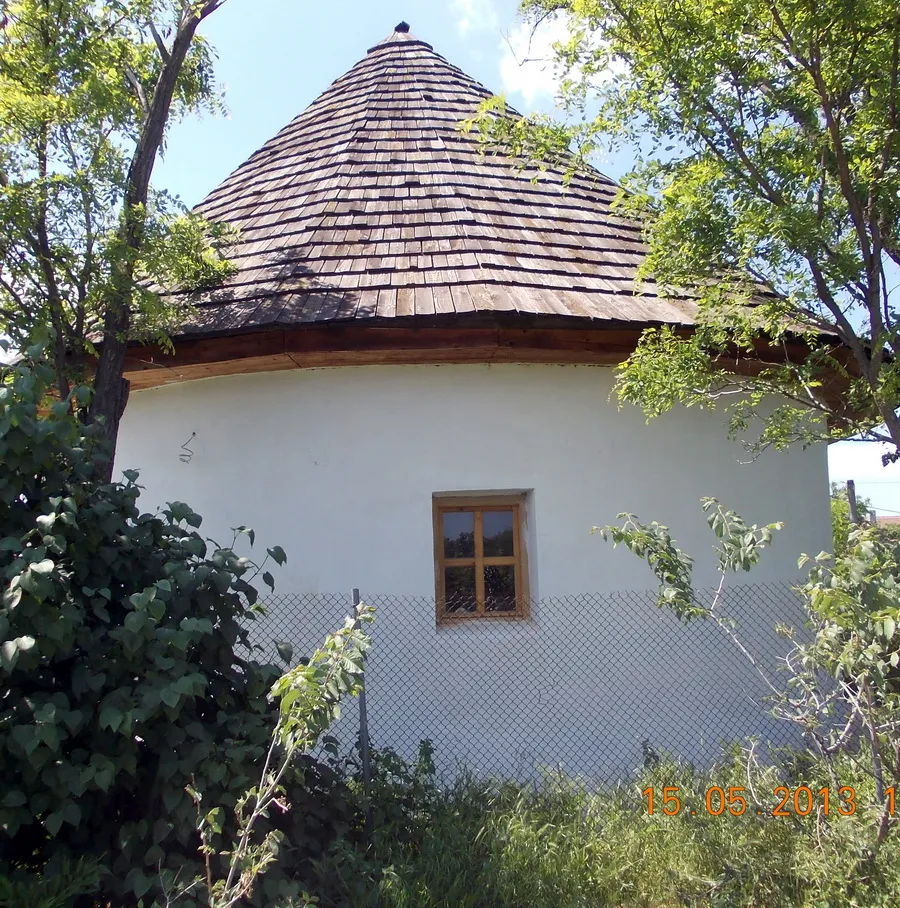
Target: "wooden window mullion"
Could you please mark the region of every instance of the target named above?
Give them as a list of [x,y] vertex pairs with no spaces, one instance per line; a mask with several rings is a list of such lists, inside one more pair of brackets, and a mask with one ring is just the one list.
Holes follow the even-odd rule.
[[481,510],[474,511],[475,574],[476,594],[476,614],[483,614],[485,610],[484,558],[483,551],[483,514]]
[[526,607],[523,598],[523,593],[522,560],[520,556],[522,548],[520,517],[519,506],[515,505],[513,508],[513,540],[515,560],[514,565],[514,578],[516,598],[516,613],[522,613]]

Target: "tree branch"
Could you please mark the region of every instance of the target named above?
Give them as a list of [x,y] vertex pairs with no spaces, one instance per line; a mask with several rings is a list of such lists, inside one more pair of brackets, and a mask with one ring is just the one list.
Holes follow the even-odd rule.
[[[135,264],[144,241],[146,210],[151,176],[165,133],[179,77],[200,23],[224,4],[225,0],[210,0],[198,8],[196,3],[184,1],[182,5],[178,28],[154,89],[127,176],[121,223],[118,234],[122,254],[113,265],[111,290],[104,319],[103,341],[94,382],[94,395],[89,416],[91,420],[103,420],[105,436],[114,443],[118,433],[119,423],[127,402],[129,386],[123,375],[131,318]],[[107,468],[107,478],[111,477],[112,464],[111,460]]]
[[127,80],[138,100],[145,116],[149,115],[150,107],[143,87],[134,71],[130,66],[126,66],[124,72]]
[[167,47],[152,21],[149,21],[148,25],[164,65],[169,64],[170,55]]

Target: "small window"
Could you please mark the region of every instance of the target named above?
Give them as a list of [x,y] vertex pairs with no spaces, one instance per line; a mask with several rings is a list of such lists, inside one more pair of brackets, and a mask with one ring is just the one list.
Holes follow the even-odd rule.
[[437,613],[438,623],[470,618],[527,618],[528,594],[527,564],[524,543],[524,495],[477,497],[434,496],[434,509]]

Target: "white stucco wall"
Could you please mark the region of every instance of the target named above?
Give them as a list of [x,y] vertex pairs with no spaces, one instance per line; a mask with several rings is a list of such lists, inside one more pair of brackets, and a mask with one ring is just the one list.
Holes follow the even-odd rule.
[[[796,556],[830,546],[827,467],[825,448],[768,453],[751,464],[741,445],[727,441],[720,415],[681,409],[646,425],[641,412],[611,402],[612,370],[598,367],[499,365],[334,368],[218,378],[135,393],[122,423],[116,466],[141,470],[144,509],[183,499],[204,516],[203,532],[227,543],[232,525],[254,526],[261,546],[281,544],[290,560],[276,575],[279,594],[341,593],[358,586],[367,597],[386,596],[377,625],[384,659],[372,659],[370,705],[381,740],[407,750],[426,734],[471,764],[522,774],[523,767],[562,762],[573,771],[593,772],[600,762],[633,765],[642,738],[691,756],[708,756],[720,737],[764,729],[766,719],[734,721],[759,690],[754,675],[726,644],[714,650],[645,603],[607,597],[598,603],[576,598],[550,604],[549,598],[647,589],[654,584],[646,564],[590,534],[591,526],[611,523],[622,510],[669,524],[681,547],[696,556],[699,583],[713,582],[712,540],[698,499],[711,494],[752,522],[786,521],[786,527],[749,581],[785,583],[797,576]],[[539,598],[530,623],[434,628],[432,494],[454,491],[528,490],[528,549],[532,596]],[[343,608],[327,606],[291,634],[301,647],[312,646]],[[489,701],[471,692],[495,683],[530,695]],[[749,619],[748,633],[770,632]],[[184,443],[194,453],[188,464],[181,461]]]
[[[619,411],[609,399],[613,370],[581,366],[476,365],[339,368],[224,377],[134,393],[123,422],[116,466],[140,469],[146,508],[174,499],[187,501],[204,516],[206,533],[221,539],[229,526],[252,525],[264,542],[282,544],[291,560],[278,576],[279,589],[301,592],[340,591],[353,586],[384,593],[427,595],[433,594],[432,494],[439,491],[533,489],[530,518],[532,590],[538,597],[648,586],[648,568],[623,551],[614,551],[589,530],[612,521],[624,509],[669,524],[684,549],[700,557],[712,542],[698,499],[712,494],[753,522],[783,520],[788,524],[753,580],[795,577],[797,553],[828,547],[828,488],[825,448],[768,453],[751,464],[741,446],[725,440],[722,418],[699,410],[680,410],[645,425],[642,414],[632,407]],[[178,459],[193,432],[191,463]],[[711,581],[711,561],[701,559],[700,574]]]

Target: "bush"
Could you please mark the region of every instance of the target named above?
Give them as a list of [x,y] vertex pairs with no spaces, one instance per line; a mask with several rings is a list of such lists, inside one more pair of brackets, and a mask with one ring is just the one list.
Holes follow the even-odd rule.
[[82,860],[74,864],[63,861],[50,878],[21,871],[15,873],[12,877],[0,876],[0,908],[69,908],[75,899],[94,893],[99,889],[99,867],[93,862]]
[[[245,627],[257,609],[257,591],[251,583],[260,568],[231,550],[208,543],[197,531],[202,519],[183,503],[171,503],[157,516],[139,513],[137,475],[127,472],[123,483],[101,484],[95,478],[106,457],[93,429],[80,426],[70,413],[70,402],[50,400],[53,372],[41,363],[25,364],[3,373],[0,391],[0,570],[2,589],[0,616],[0,772],[5,782],[0,809],[0,873],[24,870],[50,874],[66,861],[94,855],[102,862],[104,895],[115,904],[128,904],[153,891],[163,867],[191,877],[198,846],[196,807],[185,790],[190,784],[216,803],[233,807],[239,794],[259,780],[258,762],[268,746],[276,717],[267,695],[279,671],[253,662]],[[283,563],[284,553],[275,547],[268,556]]]

